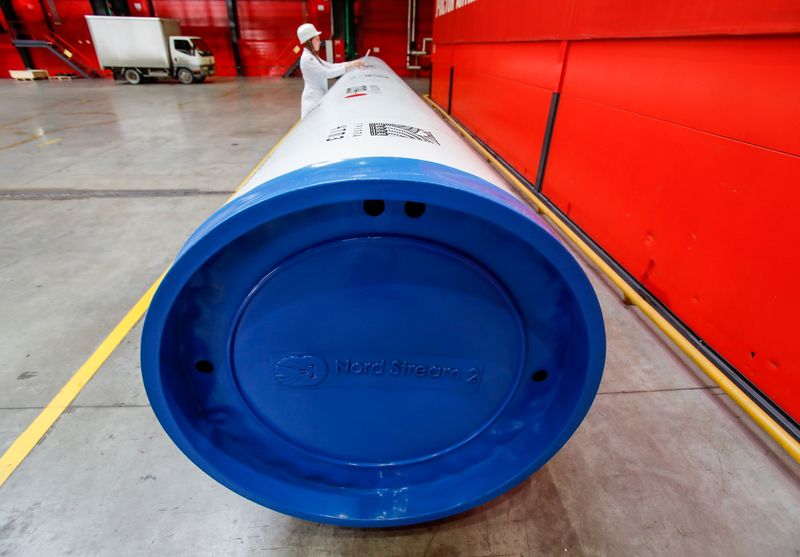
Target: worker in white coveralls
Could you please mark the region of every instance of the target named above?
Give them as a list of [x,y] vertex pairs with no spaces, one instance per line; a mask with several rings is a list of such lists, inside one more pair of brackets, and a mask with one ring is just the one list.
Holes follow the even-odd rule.
[[321,41],[319,37],[320,33],[313,24],[307,23],[298,26],[297,35],[300,42],[304,47],[301,57],[300,67],[305,83],[301,101],[301,119],[305,117],[311,110],[317,106],[328,89],[328,80],[338,77],[351,69],[364,67],[364,59],[359,59],[354,61],[331,64],[321,59],[318,54]]

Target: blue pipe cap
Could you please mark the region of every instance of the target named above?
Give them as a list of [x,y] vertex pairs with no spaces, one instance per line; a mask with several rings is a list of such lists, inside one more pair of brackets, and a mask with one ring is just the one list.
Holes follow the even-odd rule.
[[158,419],[179,448],[206,473],[236,492],[271,509],[308,520],[359,527],[384,527],[425,522],[464,511],[507,491],[542,466],[567,441],[587,413],[601,380],[605,349],[604,322],[593,290],[575,259],[527,206],[490,183],[450,167],[411,159],[366,158],[304,168],[261,185],[222,207],[193,234],[158,288],[145,321],[141,355],[145,388]]

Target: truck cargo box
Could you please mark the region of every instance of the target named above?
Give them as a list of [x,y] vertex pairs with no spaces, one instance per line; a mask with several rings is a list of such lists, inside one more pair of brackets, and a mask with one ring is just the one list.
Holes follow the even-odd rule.
[[170,68],[169,37],[181,34],[178,20],[173,19],[138,17],[86,16],[87,21],[98,58],[103,68],[121,68],[126,67],[149,68]]

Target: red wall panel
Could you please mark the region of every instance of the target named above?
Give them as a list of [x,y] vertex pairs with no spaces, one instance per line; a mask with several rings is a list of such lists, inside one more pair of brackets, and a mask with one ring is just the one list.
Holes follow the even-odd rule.
[[443,107],[448,108],[448,100],[450,76],[450,69],[454,62],[455,45],[437,44],[433,48],[433,52],[432,59],[433,63],[431,79],[431,98]]
[[800,416],[800,374],[800,349],[794,338],[793,315],[800,311],[800,298],[795,285],[800,266],[787,242],[797,234],[792,233],[800,173],[800,158],[566,95],[561,99],[543,190],[564,211],[649,290],[785,410]]
[[573,0],[574,4],[570,20],[570,34],[576,38],[614,37],[619,38],[732,34],[783,33],[800,31],[800,4],[794,0],[702,0],[665,0],[643,3],[639,0]]
[[763,38],[745,38],[575,42],[569,46],[569,69],[564,78],[563,93],[650,116],[690,127],[791,153],[800,154],[800,136],[794,126],[787,126],[785,122],[800,122],[800,44],[796,38]]
[[20,57],[18,52],[11,42],[11,36],[8,30],[9,25],[4,16],[3,12],[0,9],[0,78],[9,78],[8,70],[18,70],[25,69],[25,65]]
[[[793,316],[800,310],[800,294],[794,284],[800,265],[794,257],[794,208],[800,203],[800,137],[796,130],[800,121],[800,3],[780,0],[694,3],[672,0],[643,7],[629,0],[573,0],[561,3],[533,3],[520,0],[477,1],[434,20],[436,45],[431,96],[444,107],[447,103],[449,70],[454,67],[452,113],[532,182],[552,90],[560,97],[542,190],[615,259],[708,344],[795,419],[800,420],[800,350],[794,336]],[[559,57],[559,44],[568,44]]]
[[[304,2],[293,1],[255,0],[237,0],[240,29],[240,52],[245,75],[269,76],[282,75],[294,62],[298,55],[293,52],[293,48],[298,44],[296,29],[304,20]],[[330,22],[326,25],[319,28],[327,38],[329,34]],[[313,10],[308,13],[316,14]]]
[[9,77],[8,70],[19,70],[26,68],[15,47],[11,44],[9,36],[7,33],[0,33],[0,70],[2,73],[0,77],[4,78]]
[[[416,44],[418,48],[422,48],[422,42],[423,38],[433,38],[433,17],[435,5],[435,0],[417,0]],[[430,44],[427,51],[430,52]]]
[[[474,132],[487,140],[487,144],[499,153],[527,178],[535,181],[552,93],[557,90],[562,64],[562,45],[557,42],[543,43],[522,43],[511,46],[494,44],[456,45],[452,114]],[[502,128],[502,135],[492,132]]]
[[[368,49],[372,49],[373,53],[381,58],[401,76],[415,75],[414,71],[407,70],[407,61],[406,57],[408,40],[409,0],[394,0],[368,1],[362,0],[360,4],[360,16],[358,22],[359,33],[358,44],[359,55],[364,55]],[[432,22],[433,0],[418,0],[417,7],[416,48],[421,50],[423,37],[432,37]]]
[[406,65],[406,45],[408,37],[408,0],[385,0],[381,3],[361,1],[360,34],[359,55],[364,55],[367,49],[372,49],[375,54],[380,57],[395,70],[405,71]]
[[735,1],[723,0],[666,0],[643,3],[639,0],[566,0],[558,2],[532,2],[528,0],[479,0],[434,19],[434,30],[437,42],[512,42],[516,41],[687,36],[720,35],[727,34],[748,35],[773,33],[795,33],[800,31],[800,3],[794,0]]
[[573,0],[566,0],[559,2],[531,2],[527,0],[480,0],[434,19],[434,35],[437,43],[464,43],[529,41],[535,38],[559,39],[566,36]]

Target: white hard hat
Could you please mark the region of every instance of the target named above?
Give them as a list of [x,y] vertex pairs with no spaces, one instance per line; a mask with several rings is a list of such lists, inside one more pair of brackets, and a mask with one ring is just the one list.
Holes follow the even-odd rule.
[[313,24],[309,23],[304,23],[298,27],[297,31],[297,35],[300,43],[304,43],[316,36],[320,35],[322,33],[317,30]]

